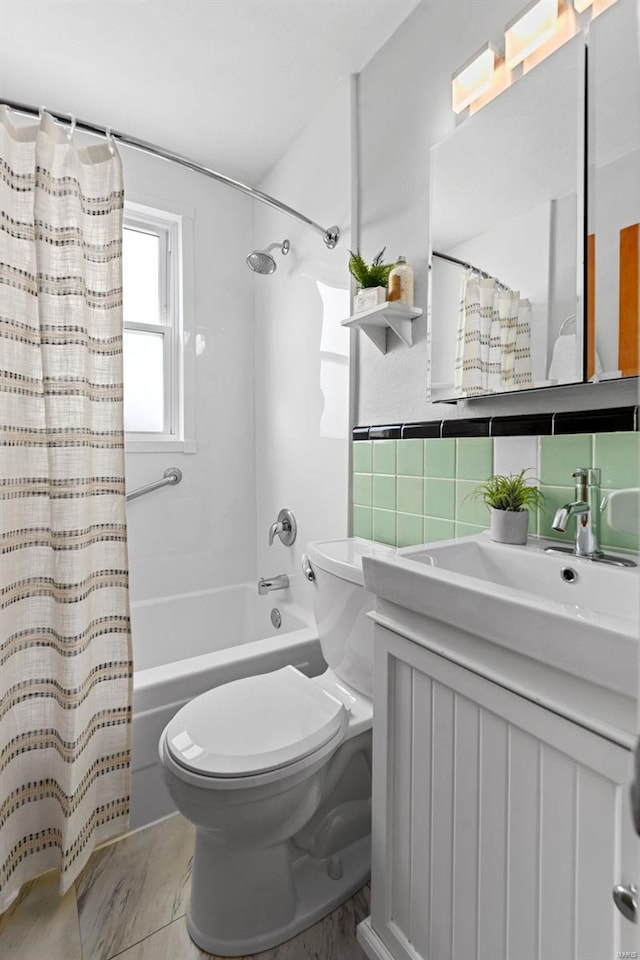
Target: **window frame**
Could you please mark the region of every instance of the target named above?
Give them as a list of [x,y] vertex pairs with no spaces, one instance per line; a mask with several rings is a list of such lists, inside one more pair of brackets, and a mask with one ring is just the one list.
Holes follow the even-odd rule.
[[146,332],[163,335],[163,371],[164,391],[163,432],[125,431],[125,453],[180,451],[186,453],[195,452],[193,378],[186,375],[185,366],[193,366],[184,344],[194,340],[187,334],[191,327],[192,281],[191,259],[192,253],[192,218],[187,213],[125,199],[123,227],[159,237],[158,272],[160,322],[156,324],[133,321],[123,322],[123,330]]

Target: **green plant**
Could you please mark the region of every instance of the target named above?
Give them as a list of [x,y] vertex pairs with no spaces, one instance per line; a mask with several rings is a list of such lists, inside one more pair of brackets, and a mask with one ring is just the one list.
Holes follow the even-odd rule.
[[358,284],[362,288],[368,288],[380,286],[386,287],[390,271],[393,269],[393,264],[386,264],[381,261],[386,248],[385,246],[375,257],[369,266],[358,252],[349,251],[350,257],[348,266],[350,272]]
[[538,487],[529,485],[524,477],[528,470],[522,470],[516,475],[503,476],[494,475],[478,486],[469,496],[475,499],[481,499],[488,507],[503,511],[518,512],[531,508],[535,509],[541,505],[544,497]]

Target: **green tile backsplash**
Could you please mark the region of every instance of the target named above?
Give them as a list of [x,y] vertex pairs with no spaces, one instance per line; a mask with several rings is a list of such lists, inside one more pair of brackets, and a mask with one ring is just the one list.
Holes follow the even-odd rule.
[[480,481],[484,480],[493,473],[493,440],[489,438],[457,438],[456,443],[456,466],[455,475],[457,479]]
[[539,455],[539,470],[538,475],[542,485],[558,485],[569,486],[573,485],[572,474],[577,467],[587,467],[592,465],[593,435],[574,435],[544,436],[540,438]]
[[373,474],[396,475],[397,469],[397,440],[379,440],[377,441],[372,441],[373,447]]
[[441,519],[455,520],[455,484],[451,479],[437,478],[426,478],[424,482],[424,493],[425,515]]
[[373,479],[372,474],[354,473],[353,478],[353,503],[362,506],[372,506],[372,483]]
[[420,477],[424,476],[424,445],[425,441],[421,439],[409,439],[397,441],[397,467],[398,475]]
[[454,538],[455,534],[455,525],[453,521],[444,520],[428,517],[424,517],[424,542],[429,542]]
[[422,476],[401,476],[399,475],[397,479],[397,510],[406,513],[421,516],[423,515],[423,493],[424,481]]
[[372,509],[369,507],[365,507],[354,505],[353,510],[353,535],[368,539],[373,539]]
[[361,441],[353,444],[353,470],[357,473],[371,474],[373,467],[372,449],[373,445],[373,441]]
[[417,515],[402,513],[397,513],[397,546],[410,546],[416,544],[424,543],[423,517]]
[[488,527],[490,519],[488,509],[482,500],[475,499],[473,495],[479,480],[458,480],[455,484],[455,520],[464,523],[469,523],[483,527]]
[[[489,514],[483,503],[468,496],[478,484],[493,473],[497,445],[512,438],[458,438],[356,441],[353,445],[353,534],[399,547],[477,533],[488,526]],[[531,517],[530,533],[571,542],[574,536],[573,522],[564,535],[551,530],[551,521],[558,506],[574,499],[573,471],[579,466],[596,466],[601,469],[604,492],[640,485],[640,434],[633,432],[545,436],[537,438],[537,463],[522,463],[520,469],[530,468],[538,478],[545,498],[542,511]],[[639,549],[638,531],[621,532],[608,528],[604,514],[602,520],[602,545],[611,549]]]
[[601,468],[602,473],[602,487],[617,489],[640,486],[640,433],[617,433],[594,435],[593,466]]
[[380,508],[388,510],[396,510],[396,490],[397,480],[396,476],[380,475],[373,474],[373,504],[374,508]]
[[396,515],[395,511],[374,508],[373,513],[373,539],[379,542],[391,545],[397,545],[397,530]]
[[444,439],[425,439],[425,476],[433,478],[453,478],[455,474],[456,439],[442,438]]

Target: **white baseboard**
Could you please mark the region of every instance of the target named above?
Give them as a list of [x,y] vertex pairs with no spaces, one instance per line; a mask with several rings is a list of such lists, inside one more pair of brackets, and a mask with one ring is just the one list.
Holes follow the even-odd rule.
[[396,960],[386,946],[374,930],[371,923],[371,918],[369,916],[357,926],[357,940],[369,960]]

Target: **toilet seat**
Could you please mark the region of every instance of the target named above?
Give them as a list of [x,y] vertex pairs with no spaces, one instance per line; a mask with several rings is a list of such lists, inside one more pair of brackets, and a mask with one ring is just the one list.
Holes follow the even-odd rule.
[[165,744],[170,755],[180,766],[199,775],[220,778],[252,777],[290,765],[318,751],[346,727],[347,713],[344,703],[293,667],[288,666],[271,673],[241,679],[215,688],[189,702],[175,715],[166,728]]

